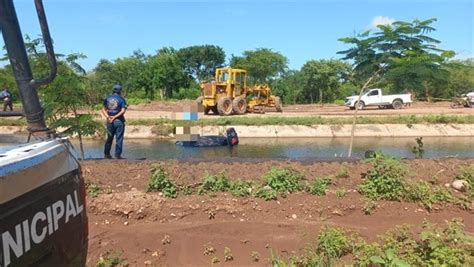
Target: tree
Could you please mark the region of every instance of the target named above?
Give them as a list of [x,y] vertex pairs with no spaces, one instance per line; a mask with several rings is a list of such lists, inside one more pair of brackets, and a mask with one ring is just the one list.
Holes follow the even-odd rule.
[[332,59],[328,60],[311,60],[305,63],[301,69],[302,75],[302,79],[303,93],[306,99],[312,103],[315,101],[322,103],[332,103],[340,94],[340,89],[342,84],[346,82],[351,71],[351,67],[349,64],[339,60]]
[[433,94],[429,86],[446,81],[446,71],[443,64],[453,56],[455,52],[443,50],[438,48],[440,41],[428,36],[428,34],[436,30],[430,25],[437,20],[433,18],[424,21],[416,20],[409,22],[398,21],[390,25],[379,25],[376,32],[367,31],[355,37],[340,38],[339,41],[356,46],[338,53],[344,55],[343,60],[352,60],[356,79],[361,83],[373,76],[372,81],[392,87],[394,92],[413,91],[428,98]]
[[177,54],[176,50],[172,48],[163,48],[158,51],[156,55],[150,57],[147,64],[146,73],[148,79],[151,87],[160,89],[160,95],[161,99],[172,97],[173,90],[178,92],[179,88],[188,87],[190,82],[189,76],[185,72],[182,63]]
[[135,93],[141,90],[145,90],[145,94],[151,99],[153,98],[153,93],[145,81],[144,72],[147,62],[147,57],[141,50],[135,50],[131,56],[116,59],[112,62],[102,58],[94,70],[94,80],[101,93],[109,92],[111,88],[114,84],[121,84],[124,89],[124,95],[126,96],[130,93]]
[[225,64],[225,52],[221,47],[213,45],[199,45],[197,46],[192,46],[180,49],[178,52],[178,56],[182,62],[182,63],[187,74],[191,76],[199,82],[206,80],[210,80],[214,75],[215,69]]
[[[363,90],[375,83],[389,83],[397,91],[405,90],[410,91],[414,90],[419,94],[423,94],[429,99],[432,93],[428,86],[436,82],[434,78],[444,77],[443,63],[455,54],[451,51],[446,51],[436,47],[441,42],[426,35],[436,30],[430,25],[437,20],[433,18],[424,21],[416,20],[409,22],[398,21],[390,25],[379,25],[376,32],[367,31],[356,37],[345,37],[338,40],[356,46],[338,53],[344,55],[344,60],[351,60],[353,64],[354,75],[363,85],[359,94],[358,103],[362,94]],[[351,156],[356,117],[359,108],[355,108],[348,155]],[[411,81],[409,85],[414,88],[404,88],[407,84],[402,80],[406,78],[401,74],[410,74]]]
[[[88,97],[87,91],[89,90],[90,82],[86,76],[86,71],[76,62],[80,59],[86,58],[81,54],[72,54],[68,55],[56,54],[57,66],[57,73],[56,77],[51,83],[44,86],[39,90],[39,95],[42,100],[48,127],[54,129],[63,128],[65,134],[73,135],[78,134],[82,158],[84,158],[84,153],[82,139],[83,135],[92,135],[96,133],[100,126],[93,118],[92,114],[83,111],[91,106]],[[41,77],[49,71],[49,67],[46,53],[44,51],[43,43],[41,38],[31,39],[27,36],[25,39],[25,46],[27,49],[30,65],[35,76]]]
[[238,68],[242,68],[248,70],[249,80],[251,84],[260,83],[270,83],[273,79],[277,78],[283,74],[287,68],[288,63],[288,59],[280,53],[272,51],[271,49],[265,48],[259,48],[259,49],[247,51],[244,51],[243,56],[232,56],[230,62],[230,66]]
[[447,87],[448,89],[444,97],[450,97],[474,91],[474,58],[463,60],[458,60],[450,61],[447,65],[447,69],[450,74],[448,83]]
[[282,97],[281,98],[284,103],[291,103],[295,104],[305,98],[304,97],[302,87],[302,76],[300,71],[290,70],[282,74],[279,78],[271,82],[272,94]]

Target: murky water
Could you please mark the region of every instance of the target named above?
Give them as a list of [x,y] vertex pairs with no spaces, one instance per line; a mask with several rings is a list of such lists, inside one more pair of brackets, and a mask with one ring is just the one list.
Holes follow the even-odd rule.
[[[132,159],[172,159],[201,158],[212,159],[236,157],[241,158],[277,158],[296,159],[346,157],[350,138],[241,138],[238,146],[232,148],[228,147],[197,148],[176,146],[172,140],[158,140],[126,139],[124,146],[124,157]],[[381,151],[386,154],[399,157],[413,158],[412,147],[416,145],[415,138],[355,138],[354,143],[353,156],[362,158],[367,150]],[[449,156],[468,157],[474,157],[474,137],[439,137],[435,138],[424,138],[425,158],[437,158]],[[86,158],[102,158],[104,141],[100,140],[86,140],[84,145]],[[14,143],[26,142],[26,136],[0,135],[0,152],[5,150]],[[76,140],[73,140],[75,147],[79,152],[79,146]]]

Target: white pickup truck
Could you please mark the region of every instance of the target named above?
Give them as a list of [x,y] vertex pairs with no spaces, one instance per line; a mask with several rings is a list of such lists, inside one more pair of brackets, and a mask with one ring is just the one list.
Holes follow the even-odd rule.
[[356,105],[358,106],[358,109],[362,109],[367,106],[377,106],[380,108],[385,108],[390,107],[396,109],[401,109],[405,105],[412,103],[411,94],[384,95],[382,95],[382,90],[377,88],[375,89],[370,89],[364,92],[358,104],[358,95],[352,96],[346,98],[345,105],[351,109],[355,109]]

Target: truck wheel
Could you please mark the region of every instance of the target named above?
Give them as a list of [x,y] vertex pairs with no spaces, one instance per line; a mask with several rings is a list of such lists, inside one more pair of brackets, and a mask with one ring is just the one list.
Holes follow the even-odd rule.
[[234,113],[241,115],[246,113],[247,108],[247,104],[245,99],[239,96],[233,99],[232,106]]
[[227,116],[232,114],[232,100],[228,97],[223,97],[219,99],[217,104],[217,108],[219,115],[223,116]]
[[282,102],[280,97],[276,96],[274,100],[275,104],[275,107],[277,112],[282,112]]
[[395,109],[401,109],[403,105],[403,103],[399,100],[397,99],[392,102],[392,107]]
[[357,106],[359,110],[360,110],[364,109],[365,105],[366,104],[362,101],[358,102],[357,103],[356,101],[355,106]]

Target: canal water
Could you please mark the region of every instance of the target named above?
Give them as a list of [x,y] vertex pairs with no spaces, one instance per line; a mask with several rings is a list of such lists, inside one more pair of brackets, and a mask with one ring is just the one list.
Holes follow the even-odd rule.
[[[129,159],[202,159],[243,158],[306,159],[323,158],[346,157],[350,138],[241,138],[239,146],[231,147],[219,147],[197,148],[176,146],[173,140],[157,140],[129,139],[125,140],[123,156]],[[374,137],[370,138],[354,138],[353,155],[362,159],[366,150],[381,151],[385,154],[403,158],[415,158],[412,149],[416,144],[415,138],[399,138],[385,137],[379,138]],[[474,157],[474,137],[436,137],[436,138],[423,138],[425,152],[423,158],[438,158],[451,156],[464,157]],[[86,140],[84,144],[86,159],[103,158],[103,140]],[[0,135],[0,153],[6,150],[14,144],[23,143],[27,140],[25,136]],[[78,152],[79,148],[77,140],[72,141]]]

